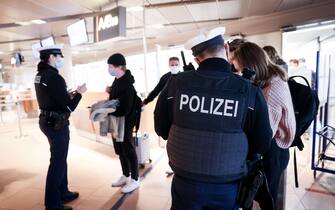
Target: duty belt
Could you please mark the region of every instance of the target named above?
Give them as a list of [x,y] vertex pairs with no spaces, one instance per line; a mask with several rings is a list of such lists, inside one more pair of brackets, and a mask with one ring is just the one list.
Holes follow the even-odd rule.
[[65,113],[54,111],[41,110],[43,109],[40,110],[41,115],[49,117],[56,116],[64,115],[67,113]]

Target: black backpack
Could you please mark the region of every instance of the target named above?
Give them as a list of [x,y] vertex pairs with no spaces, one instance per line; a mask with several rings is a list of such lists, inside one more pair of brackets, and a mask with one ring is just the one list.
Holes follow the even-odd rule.
[[135,94],[133,107],[134,121],[135,132],[137,136],[137,133],[140,127],[141,114],[142,110],[142,102],[141,98],[137,95],[137,93],[135,89]]
[[[302,76],[293,76],[289,78],[288,83],[289,87],[294,108],[296,123],[296,132],[295,137],[291,146],[292,147],[297,147],[301,152],[304,147],[301,137],[311,124],[316,117],[318,112],[319,106],[319,100],[316,92],[310,86],[306,78]],[[295,185],[298,189],[299,186],[298,181],[297,168],[296,151],[294,148],[294,165],[295,181]],[[302,78],[306,82],[307,86],[299,83],[294,80],[294,78]]]
[[[294,76],[289,78],[288,83],[291,95],[294,108],[296,123],[296,132],[294,140],[291,146],[292,147],[296,146],[301,152],[304,147],[301,137],[311,124],[317,115],[319,106],[319,100],[317,95],[315,91],[310,86],[306,78],[302,76]],[[302,78],[306,82],[307,86],[299,83],[294,80],[294,78]]]

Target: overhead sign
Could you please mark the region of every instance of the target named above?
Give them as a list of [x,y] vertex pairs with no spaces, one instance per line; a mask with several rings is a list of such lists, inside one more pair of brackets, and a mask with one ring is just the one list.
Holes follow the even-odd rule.
[[126,8],[124,7],[118,7],[110,11],[103,13],[100,15],[94,17],[94,38],[95,42],[98,42],[109,39],[122,36],[126,36]]
[[80,44],[87,43],[89,40],[87,32],[85,19],[82,19],[72,24],[67,27],[67,31],[69,38],[70,44],[71,46],[75,46]]

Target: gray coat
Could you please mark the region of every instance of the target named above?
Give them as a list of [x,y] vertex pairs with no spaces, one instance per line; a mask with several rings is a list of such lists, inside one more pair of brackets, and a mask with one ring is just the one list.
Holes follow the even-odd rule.
[[95,122],[100,122],[100,135],[103,136],[107,136],[108,133],[111,133],[113,138],[114,139],[118,142],[123,142],[124,137],[124,133],[125,117],[117,117],[109,114],[114,112],[115,111],[117,106],[119,106],[119,100],[103,100],[93,104],[90,113],[90,119]]

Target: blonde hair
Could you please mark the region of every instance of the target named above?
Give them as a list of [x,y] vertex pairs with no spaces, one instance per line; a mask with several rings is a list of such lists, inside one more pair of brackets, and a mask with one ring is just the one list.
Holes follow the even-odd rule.
[[262,88],[267,87],[270,83],[271,79],[275,76],[279,76],[282,80],[287,81],[287,75],[285,71],[280,67],[272,62],[262,48],[260,48],[257,44],[250,42],[245,42],[238,47],[235,51],[233,55],[233,59],[234,59],[239,63],[241,67],[245,68],[249,68],[255,71],[256,73],[254,80],[254,82]]

